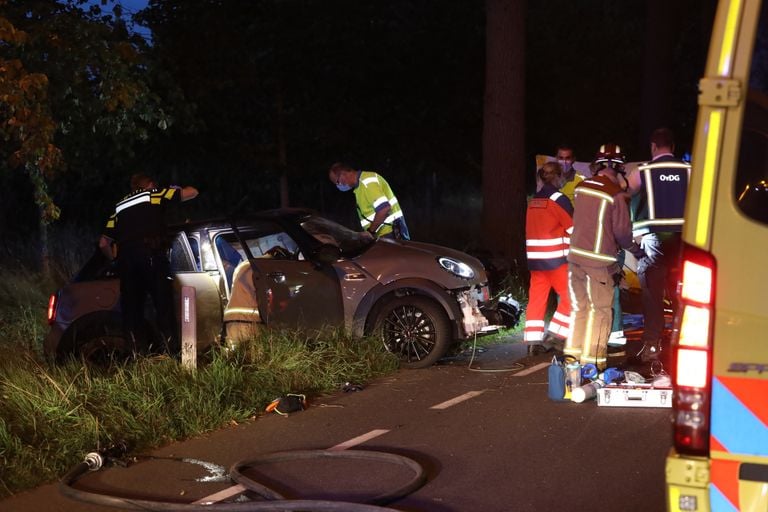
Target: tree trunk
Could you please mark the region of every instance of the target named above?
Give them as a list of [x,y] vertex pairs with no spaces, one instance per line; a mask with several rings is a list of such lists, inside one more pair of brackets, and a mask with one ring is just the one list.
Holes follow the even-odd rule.
[[278,164],[280,171],[280,208],[287,208],[289,205],[289,188],[286,144],[285,135],[285,120],[284,103],[282,87],[282,82],[278,83],[277,102],[277,140]]
[[43,212],[41,210],[39,217],[39,244],[40,270],[45,279],[51,279],[50,259],[48,240],[48,233],[47,224],[44,218]]
[[[646,4],[646,33],[643,81],[641,118],[639,139],[640,147],[648,151],[648,140],[653,130],[662,126],[666,126],[674,130],[679,127],[671,125],[675,115],[673,102],[675,55],[682,16],[691,15],[680,2],[671,2],[667,0],[648,0]],[[640,155],[642,159],[647,155]]]
[[483,204],[482,219],[483,243],[494,259],[500,258],[513,268],[525,264],[525,215],[526,203],[525,180],[525,22],[526,0],[486,0],[486,75],[484,105],[482,188]]

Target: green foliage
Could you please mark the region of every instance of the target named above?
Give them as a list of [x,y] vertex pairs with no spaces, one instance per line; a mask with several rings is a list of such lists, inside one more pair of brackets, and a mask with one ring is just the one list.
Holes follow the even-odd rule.
[[42,363],[32,354],[21,349],[8,350],[13,343],[0,343],[11,356],[0,360],[0,463],[4,469],[0,481],[0,495],[5,496],[59,477],[87,452],[126,440],[135,452],[253,418],[261,413],[270,401],[289,392],[298,392],[309,395],[337,390],[346,381],[362,382],[397,369],[397,359],[382,350],[379,341],[371,339],[352,339],[335,329],[317,333],[309,339],[302,332],[269,330],[233,348],[215,350],[196,371],[187,370],[177,362],[166,357],[146,358],[105,370],[83,367],[77,360],[61,366],[50,366]]
[[[161,91],[157,86],[161,74],[146,57],[146,41],[129,33],[121,17],[106,14],[97,6],[81,9],[82,0],[52,2],[45,0],[2,0],[3,11],[0,15],[0,44],[4,51],[0,64],[0,134],[7,143],[0,148],[0,176],[16,168],[24,169],[33,187],[31,196],[38,208],[43,224],[59,219],[61,206],[70,217],[79,213],[72,205],[89,204],[88,214],[108,212],[107,205],[122,193],[126,176],[132,172],[137,152],[143,149],[151,137],[162,133],[175,123],[174,108],[164,98],[173,93],[175,87],[167,82]],[[30,197],[20,193],[5,203],[4,209],[11,211]],[[105,183],[113,183],[117,177],[121,186],[112,194],[102,195]],[[25,228],[34,227],[34,222],[27,221]]]

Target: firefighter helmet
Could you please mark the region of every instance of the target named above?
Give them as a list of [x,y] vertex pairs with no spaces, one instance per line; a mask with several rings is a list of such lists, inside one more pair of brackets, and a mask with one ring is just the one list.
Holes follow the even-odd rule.
[[591,166],[594,175],[602,169],[602,168],[609,167],[618,172],[624,172],[625,157],[619,145],[612,143],[608,143],[600,146],[600,147]]

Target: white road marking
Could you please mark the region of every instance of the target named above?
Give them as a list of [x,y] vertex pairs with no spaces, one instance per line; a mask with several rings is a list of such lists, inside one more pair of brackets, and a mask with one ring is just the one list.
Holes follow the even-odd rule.
[[513,374],[513,376],[518,377],[525,376],[540,370],[549,366],[552,363],[546,362],[547,363],[542,363],[521,371]]
[[434,409],[438,410],[445,409],[452,406],[464,401],[470,399],[483,393],[485,390],[479,391],[471,391],[439,404],[430,407],[430,409]]
[[379,436],[389,432],[389,429],[376,429],[367,433],[336,445],[328,449],[328,451],[337,451],[344,450],[349,448],[363,443],[371,439]]
[[[238,484],[203,498],[192,503],[200,505],[209,505],[235,496],[241,494],[247,490],[243,485]],[[327,449],[330,451],[341,451],[363,443],[369,440],[389,432],[389,429],[376,429],[367,433],[343,442]]]
[[242,485],[238,484],[203,498],[192,503],[192,504],[205,505],[209,505],[238,495],[248,490]]

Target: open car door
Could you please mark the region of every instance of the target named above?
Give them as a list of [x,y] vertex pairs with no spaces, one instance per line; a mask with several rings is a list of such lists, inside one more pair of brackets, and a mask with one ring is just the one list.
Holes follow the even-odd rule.
[[247,301],[243,294],[255,299],[259,319],[262,324],[317,329],[326,326],[340,326],[343,322],[343,307],[339,282],[336,272],[331,264],[305,259],[311,248],[302,248],[276,222],[260,221],[247,227],[233,228],[232,234],[220,233],[243,257],[244,261],[238,265],[229,306],[232,310],[239,306],[238,301]]

